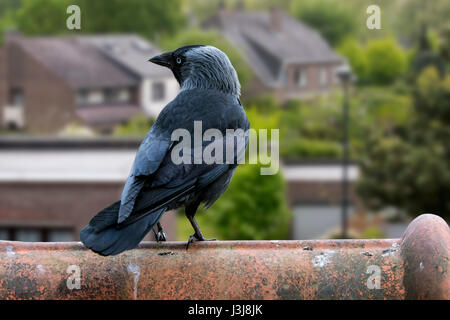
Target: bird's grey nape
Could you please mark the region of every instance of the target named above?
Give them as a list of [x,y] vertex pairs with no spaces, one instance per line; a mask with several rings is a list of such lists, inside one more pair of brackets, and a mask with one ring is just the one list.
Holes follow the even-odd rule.
[[216,90],[231,94],[240,97],[240,83],[236,72],[227,55],[217,48],[210,46],[201,46],[189,50],[186,54],[186,66],[184,67],[182,72],[187,73],[183,75],[184,80],[181,86],[181,90],[187,90],[197,88],[209,90]]

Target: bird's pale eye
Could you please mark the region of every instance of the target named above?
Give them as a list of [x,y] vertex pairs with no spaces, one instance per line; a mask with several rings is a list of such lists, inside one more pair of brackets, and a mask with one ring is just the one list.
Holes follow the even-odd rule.
[[180,57],[177,57],[176,59],[176,63],[179,64],[181,64],[182,61]]

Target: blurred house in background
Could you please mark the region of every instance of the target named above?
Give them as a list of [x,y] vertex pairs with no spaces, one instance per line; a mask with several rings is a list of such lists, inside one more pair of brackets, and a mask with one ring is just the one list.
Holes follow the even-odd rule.
[[[135,139],[114,139],[105,137],[92,139],[69,138],[44,138],[23,136],[21,137],[1,137],[0,142],[0,240],[35,241],[70,241],[79,240],[79,232],[97,212],[119,199],[140,141]],[[176,240],[176,221],[174,212],[167,212],[161,220],[169,240]],[[155,238],[151,231],[146,237],[147,241]]]
[[150,63],[147,60],[161,51],[156,47],[137,35],[62,36],[52,37],[26,37],[16,33],[6,35],[6,42],[0,53],[0,120],[4,127],[22,129],[29,132],[52,133],[59,131],[71,122],[77,122],[103,133],[109,133],[116,125],[125,123],[140,112],[153,117],[171,100],[175,97],[179,89],[178,84],[169,70]]
[[[132,139],[99,137],[86,139],[80,138],[60,138],[21,136],[5,136],[0,139],[0,240],[39,241],[67,241],[78,240],[80,231],[98,211],[118,200],[132,164],[140,139]],[[282,169],[287,185],[287,198],[293,213],[291,239],[309,239],[322,237],[339,227],[341,214],[340,210],[342,169],[339,162],[288,162],[283,164]],[[357,164],[352,164],[350,168],[350,184],[351,218],[357,211],[361,212],[361,203],[353,189],[354,182],[358,179],[359,171]],[[175,214],[171,212],[163,216],[162,223],[170,240],[177,239]],[[154,234],[150,233],[146,239],[152,239]]]
[[[67,5],[64,1],[50,1],[44,6],[34,1],[0,1],[0,30],[17,29],[34,37],[9,32],[4,36],[0,54],[0,239],[57,241],[78,239],[78,232],[99,210],[118,199],[140,141],[108,138],[97,134],[114,132],[115,136],[144,136],[151,122],[140,116],[126,126],[121,126],[139,113],[153,118],[177,94],[179,87],[170,70],[147,62],[161,50],[143,39],[153,39],[165,47],[208,42],[224,47],[245,82],[242,94],[253,127],[280,128],[286,198],[274,194],[274,219],[278,219],[287,199],[292,215],[290,238],[295,239],[335,238],[341,236],[342,202],[342,100],[332,93],[337,85],[336,70],[348,61],[359,82],[349,92],[348,134],[351,159],[349,170],[349,237],[400,238],[410,217],[423,207],[438,211],[446,207],[446,184],[434,183],[437,168],[445,178],[447,158],[427,152],[427,147],[449,148],[439,131],[449,122],[434,107],[444,110],[448,102],[445,86],[432,71],[423,69],[431,62],[437,65],[440,54],[447,63],[446,77],[449,70],[449,31],[442,28],[448,23],[448,1],[438,0],[439,6],[428,13],[424,6],[407,1],[394,5],[388,1],[382,4],[383,30],[369,30],[365,24],[367,4],[363,1],[269,1],[190,1],[182,6],[176,1],[160,6],[156,1],[138,0],[135,7],[140,9],[139,15],[124,1],[117,2],[112,10],[119,14],[111,21],[110,1],[84,1],[82,31],[67,30],[65,22],[56,12],[64,13]],[[163,223],[170,239],[187,239],[187,230],[181,222],[176,236],[175,215],[167,214]],[[431,188],[424,195],[422,186],[410,172],[416,171],[417,149],[429,162],[421,168]],[[427,131],[427,140],[416,139],[413,131],[419,121]],[[238,220],[244,206],[233,200],[236,209],[221,208],[223,214],[235,213]],[[204,220],[201,225],[215,231],[217,221]],[[258,196],[250,186],[248,198],[259,204]],[[404,181],[408,182],[407,192],[415,193],[405,202]],[[304,99],[300,102],[294,101],[286,110],[280,107],[291,99]],[[61,136],[90,134],[89,140]],[[21,138],[10,135],[17,133],[7,128],[20,129],[25,135]],[[59,138],[38,137],[41,133],[59,134]],[[407,151],[403,157],[394,156],[397,148]],[[258,239],[271,238],[268,233],[258,233]],[[378,209],[374,212],[368,209],[375,201]],[[423,21],[422,29],[410,19]],[[227,238],[235,237],[235,230],[229,230]],[[260,225],[271,225],[271,220],[265,219]],[[261,183],[271,184],[270,179],[260,179]],[[44,13],[48,23],[40,24]],[[131,31],[141,35],[115,33]],[[307,99],[322,94],[322,99]],[[242,56],[234,55],[233,46]],[[211,32],[197,29],[199,22],[204,29]]]
[[[80,231],[98,211],[118,200],[132,164],[140,139],[103,137],[89,138],[70,138],[15,136],[5,136],[0,138],[0,240],[37,241],[69,241],[78,240]],[[314,239],[328,236],[339,229],[341,221],[341,186],[342,168],[339,161],[324,161],[284,162],[281,169],[286,182],[288,203],[293,213],[290,236],[291,239]],[[359,175],[359,166],[355,162],[349,166],[350,193],[350,226],[357,230],[365,225],[358,225],[358,220],[365,211],[364,206],[354,189]],[[176,216],[174,212],[167,212],[161,220],[169,240],[177,240]],[[392,238],[400,237],[408,222],[399,223],[383,223],[381,227],[386,236]],[[149,233],[146,240],[154,240],[154,233]]]
[[273,93],[281,101],[296,98],[304,98],[314,95],[327,93],[337,82],[335,71],[344,61],[331,48],[318,32],[293,18],[280,9],[274,8],[269,11],[247,11],[240,7],[234,10],[228,10],[222,7],[215,16],[205,22],[204,27],[218,29],[241,53],[254,73],[254,77],[244,95],[251,96],[263,93]]
[[[323,237],[339,228],[341,224],[342,174],[342,164],[337,160],[308,161],[286,162],[283,166],[283,175],[286,181],[287,187],[287,198],[293,213],[293,218],[291,230],[291,235],[292,239],[315,239]],[[362,203],[355,191],[355,184],[359,177],[359,167],[355,162],[349,166],[349,184],[350,188],[349,201],[349,215],[350,221],[358,213],[365,212]]]

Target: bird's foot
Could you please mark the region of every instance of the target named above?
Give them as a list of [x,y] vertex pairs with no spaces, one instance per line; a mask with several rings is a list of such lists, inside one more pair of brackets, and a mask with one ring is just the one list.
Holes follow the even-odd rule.
[[186,249],[187,251],[188,249],[190,244],[194,242],[201,241],[216,241],[216,239],[214,238],[204,238],[203,236],[199,237],[195,234],[194,234],[190,236],[187,242]]
[[155,236],[156,237],[156,241],[159,242],[163,242],[167,241],[167,237],[165,232],[162,230],[158,232],[157,232]]

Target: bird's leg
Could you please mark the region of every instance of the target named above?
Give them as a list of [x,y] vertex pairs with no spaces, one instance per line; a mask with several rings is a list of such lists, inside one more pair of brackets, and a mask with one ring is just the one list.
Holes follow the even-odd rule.
[[157,224],[157,228],[158,232],[157,232],[153,229],[152,229],[155,235],[156,241],[158,242],[163,241],[167,241],[165,232],[164,231],[162,227],[162,226],[158,220]]
[[186,247],[186,251],[189,247],[190,243],[197,241],[214,241],[217,239],[212,239],[204,238],[204,237],[194,217],[195,216],[187,215],[187,217],[189,220],[195,232],[194,234],[189,237]]

